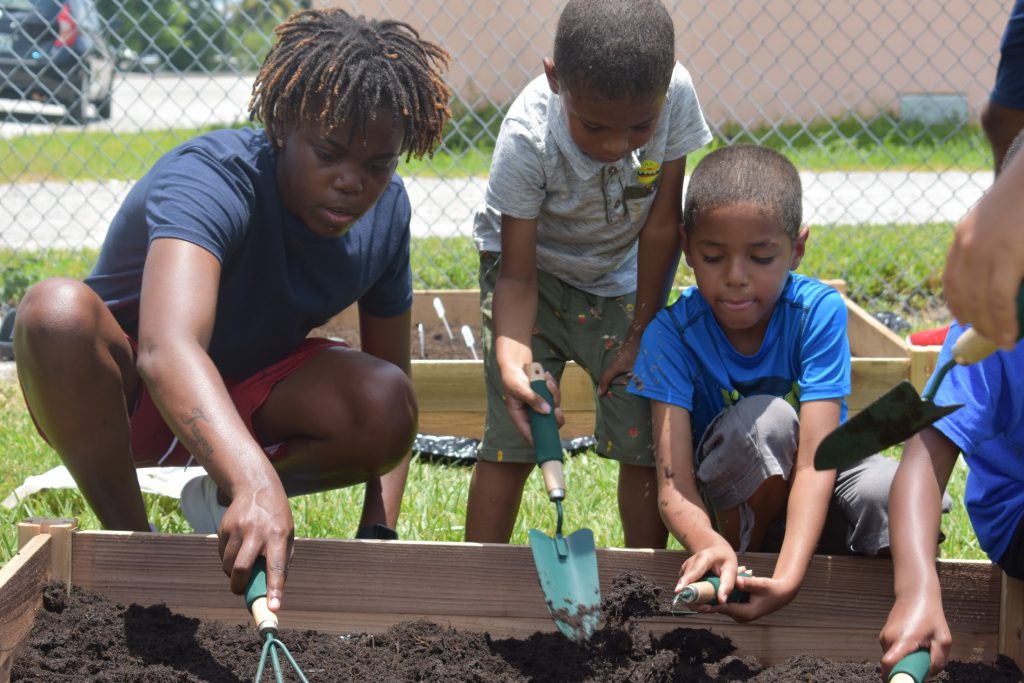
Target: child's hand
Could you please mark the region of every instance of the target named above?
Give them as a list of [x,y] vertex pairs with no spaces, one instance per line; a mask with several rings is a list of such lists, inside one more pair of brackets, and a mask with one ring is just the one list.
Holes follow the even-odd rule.
[[941,595],[922,594],[903,599],[897,597],[886,623],[879,635],[879,640],[884,652],[881,662],[883,679],[887,678],[890,671],[902,658],[922,647],[929,648],[931,659],[930,675],[935,675],[944,667],[952,642],[952,637],[942,609]]
[[749,622],[779,609],[791,602],[798,592],[800,585],[792,585],[783,579],[749,576],[737,576],[736,587],[745,592],[749,593],[750,597],[748,603],[734,603],[712,608],[713,611],[720,612],[729,616],[739,623]]
[[294,524],[288,500],[281,485],[278,481],[275,485],[240,493],[233,499],[222,521],[218,538],[223,570],[230,578],[231,591],[240,595],[244,592],[252,566],[257,556],[265,555],[267,568],[267,599],[269,608],[275,612],[281,607],[287,567],[292,553],[294,537]]
[[529,407],[540,414],[547,414],[553,411],[560,428],[565,422],[564,414],[560,406],[560,390],[551,373],[545,371],[545,384],[552,397],[554,405],[548,405],[544,398],[531,388],[525,368],[512,368],[508,372],[502,367],[502,379],[505,395],[505,405],[515,426],[532,446],[533,442],[528,413]]
[[[729,544],[723,537],[720,542],[699,551],[687,559],[681,567],[679,580],[675,588],[676,593],[680,592],[686,585],[699,581],[709,574],[717,575],[720,579],[718,600],[719,604],[724,605],[736,582],[738,572],[744,569],[739,568],[736,554]],[[701,606],[697,611],[709,611],[714,608]]]
[[630,339],[620,347],[612,361],[606,368],[599,379],[597,392],[599,396],[604,396],[608,391],[611,385],[617,381],[623,384],[627,384],[634,367],[639,349],[639,338]]

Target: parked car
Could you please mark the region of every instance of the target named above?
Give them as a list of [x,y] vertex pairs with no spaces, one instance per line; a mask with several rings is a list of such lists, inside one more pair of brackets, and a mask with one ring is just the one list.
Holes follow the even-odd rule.
[[86,122],[88,103],[95,105],[99,118],[106,119],[111,115],[113,82],[116,65],[116,56],[104,32],[104,25],[92,0],[0,0],[0,97],[61,104],[66,108],[69,121],[80,124]]

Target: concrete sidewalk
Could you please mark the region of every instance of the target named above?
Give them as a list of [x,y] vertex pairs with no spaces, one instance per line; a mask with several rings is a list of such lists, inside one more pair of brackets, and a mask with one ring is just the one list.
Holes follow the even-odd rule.
[[[822,225],[957,222],[992,183],[992,172],[908,172],[888,171],[876,173],[846,172],[801,173],[804,186],[804,223],[813,226]],[[52,183],[47,182],[0,185],[0,245],[16,249],[35,249],[54,246],[59,247],[98,246],[102,241],[110,221],[131,185],[127,181]],[[411,176],[406,182],[413,208],[412,229],[414,236],[435,236],[472,235],[472,215],[482,202],[487,179],[481,177],[442,179]]]

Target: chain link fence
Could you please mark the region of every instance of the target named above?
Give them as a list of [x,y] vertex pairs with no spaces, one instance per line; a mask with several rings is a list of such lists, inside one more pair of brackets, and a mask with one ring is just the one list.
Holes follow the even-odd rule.
[[[816,276],[846,278],[852,296],[870,310],[888,310],[925,320],[943,317],[938,277],[953,225],[991,183],[991,158],[977,119],[994,79],[1000,38],[1012,3],[991,0],[924,3],[901,0],[869,2],[714,0],[706,3],[667,1],[676,25],[678,57],[691,73],[717,145],[754,141],[778,148],[801,168],[805,189],[805,220],[813,234],[802,270]],[[253,76],[270,43],[273,27],[307,0],[0,0],[0,185],[0,302],[13,303],[33,276],[84,250],[87,263],[102,242],[108,223],[131,185],[166,149],[206,129],[243,124]],[[432,159],[402,167],[413,205],[414,260],[416,287],[474,287],[477,262],[471,239],[472,215],[482,200],[490,151],[504,110],[549,54],[561,2],[512,0],[357,0],[338,4],[357,14],[403,19],[452,52],[453,119],[443,144]]]

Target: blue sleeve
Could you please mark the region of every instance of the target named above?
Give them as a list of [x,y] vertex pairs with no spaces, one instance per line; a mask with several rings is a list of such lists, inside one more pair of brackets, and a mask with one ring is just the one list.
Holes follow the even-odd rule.
[[[966,454],[975,452],[979,443],[989,440],[999,432],[998,417],[1000,410],[999,398],[1003,380],[1003,371],[1000,353],[996,353],[975,364],[963,366],[955,364],[938,387],[933,400],[936,405],[964,404],[961,408],[936,422],[934,426],[949,438]],[[935,366],[940,368],[951,359],[954,344],[967,327],[954,323],[950,328]],[[929,381],[929,387],[935,379],[934,375]]]
[[805,318],[804,329],[801,338],[799,384],[801,402],[842,398],[851,392],[851,357],[847,331],[847,309],[839,292],[830,290],[813,302]]
[[242,170],[210,156],[205,150],[194,147],[184,147],[180,153],[165,158],[155,170],[155,175],[149,181],[149,189],[144,208],[146,220],[149,226],[149,241],[160,238],[177,238],[193,243],[209,251],[223,263],[228,258],[233,246],[243,239],[251,221],[252,209],[255,202],[255,190],[248,175]]
[[628,390],[635,395],[670,404],[692,411],[695,391],[695,373],[691,354],[672,319],[670,309],[663,309],[649,324],[643,335]]
[[365,294],[359,300],[360,307],[368,314],[375,317],[392,317],[403,313],[411,307],[413,298],[412,279],[410,260],[410,238],[411,204],[406,190],[399,180],[397,184],[397,192],[387,194],[392,200],[387,202],[384,197],[379,201],[374,223],[374,229],[398,235],[398,244],[382,273]]

